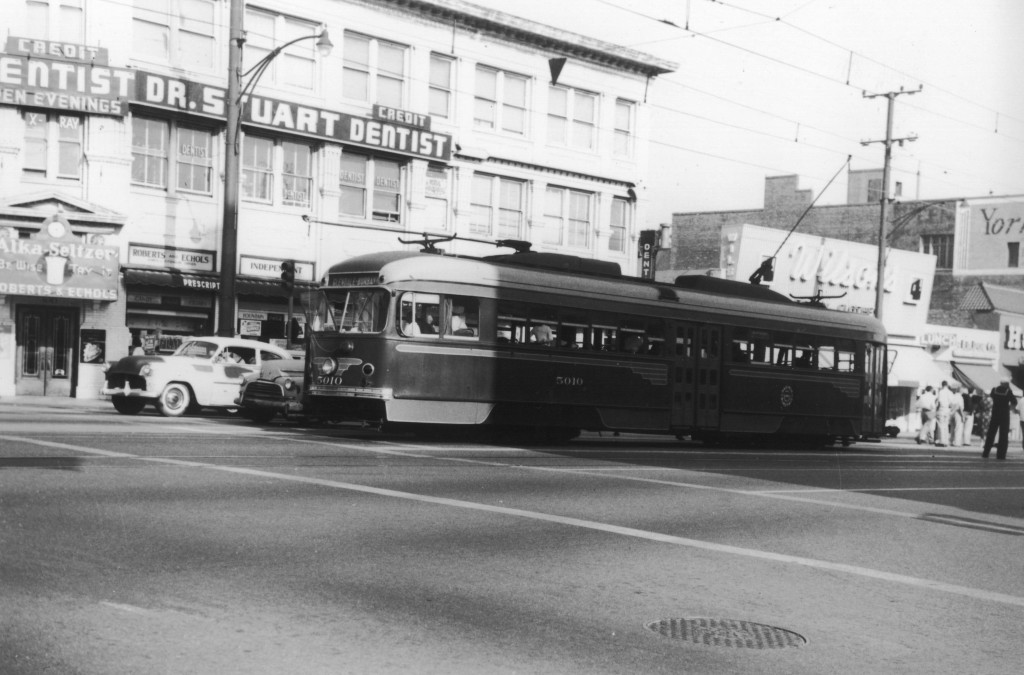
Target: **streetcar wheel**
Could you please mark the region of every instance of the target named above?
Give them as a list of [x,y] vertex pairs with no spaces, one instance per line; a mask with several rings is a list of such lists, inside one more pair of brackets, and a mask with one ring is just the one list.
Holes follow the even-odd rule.
[[116,396],[111,399],[114,407],[117,412],[124,415],[136,415],[144,409],[146,403],[145,399],[131,398],[123,396]]
[[165,387],[158,400],[157,406],[162,415],[170,417],[179,417],[185,414],[189,408],[192,401],[190,390],[186,385],[179,383],[171,383]]

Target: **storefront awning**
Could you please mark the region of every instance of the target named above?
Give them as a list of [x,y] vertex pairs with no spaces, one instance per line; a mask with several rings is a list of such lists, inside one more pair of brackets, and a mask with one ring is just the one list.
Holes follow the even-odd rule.
[[[264,279],[244,278],[236,278],[235,285],[235,292],[239,295],[248,295],[279,298],[286,299],[288,295],[286,290],[280,281]],[[316,286],[308,283],[296,282],[295,284],[296,290],[300,292],[313,290]]]
[[943,380],[949,381],[953,379],[952,371],[948,366],[948,362],[937,362],[923,349],[912,347],[903,347],[895,348],[889,347],[889,355],[895,354],[895,358],[890,369],[888,379],[888,387],[905,387],[920,388],[930,384],[937,389]]
[[[1010,378],[1009,372],[1002,368],[998,370],[986,365],[958,363],[952,362],[953,368],[958,380],[968,387],[975,388],[987,393],[1000,384],[1000,380],[1005,377]],[[1015,386],[1011,385],[1015,395],[1020,396],[1022,391]]]
[[206,291],[218,291],[220,287],[220,280],[217,275],[207,274],[196,274],[164,270],[147,270],[131,268],[126,268],[124,272],[126,285],[158,286],[172,288],[179,288]]

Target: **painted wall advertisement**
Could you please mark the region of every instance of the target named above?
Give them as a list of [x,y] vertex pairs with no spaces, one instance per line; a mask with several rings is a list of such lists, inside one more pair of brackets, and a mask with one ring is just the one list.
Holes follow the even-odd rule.
[[965,202],[962,208],[958,210],[957,239],[959,251],[957,267],[971,272],[1024,273],[1024,203],[1019,200],[994,200],[984,199]]
[[63,216],[56,215],[46,221],[40,231],[30,238],[20,238],[17,229],[12,227],[0,228],[0,294],[66,299],[112,301],[118,299],[119,248],[105,243],[104,237],[96,235],[77,236],[72,233],[69,223]]
[[[725,226],[722,231],[722,265],[728,278],[746,281],[768,256],[775,256],[774,279],[767,285],[773,290],[803,302],[818,297],[826,307],[840,311],[873,314],[876,300],[876,285],[878,274],[878,248],[872,245],[801,234],[790,234],[782,230],[749,225]],[[927,321],[935,266],[935,256],[892,249],[887,254],[883,290],[883,322],[890,333],[914,336]]]

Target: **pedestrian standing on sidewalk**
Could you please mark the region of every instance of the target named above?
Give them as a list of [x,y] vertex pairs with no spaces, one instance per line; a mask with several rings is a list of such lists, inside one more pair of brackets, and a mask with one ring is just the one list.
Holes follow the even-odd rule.
[[953,381],[950,385],[950,389],[952,393],[952,401],[950,407],[950,432],[951,440],[950,445],[954,447],[959,446],[964,444],[964,418],[963,399],[959,391],[960,384]]
[[922,424],[920,431],[917,438],[917,444],[927,443],[930,444],[934,442],[936,396],[931,385],[928,385],[918,398],[918,406],[920,411]]
[[935,428],[935,445],[941,447],[947,447],[950,443],[950,439],[952,406],[955,397],[949,386],[948,381],[942,381],[939,391],[936,397]]
[[[982,457],[987,458],[995,442],[997,452],[996,459],[1005,460],[1008,448],[1008,439],[1010,420],[1010,411],[1017,408],[1017,400],[1012,391],[1008,377],[1003,377],[999,385],[991,390],[990,395],[992,406],[991,418],[984,443]],[[998,441],[995,440],[998,433]]]
[[976,397],[974,392],[970,387],[965,387],[962,394],[963,421],[962,430],[962,437],[961,441],[964,446],[970,446],[972,441],[974,422]]

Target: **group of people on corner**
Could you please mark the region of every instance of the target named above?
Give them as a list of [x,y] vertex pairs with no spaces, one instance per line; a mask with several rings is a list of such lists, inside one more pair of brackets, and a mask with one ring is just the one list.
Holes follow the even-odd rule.
[[1008,378],[1004,378],[986,397],[980,389],[960,391],[960,383],[943,381],[937,392],[930,384],[917,398],[922,421],[922,426],[916,439],[918,444],[929,443],[940,447],[949,446],[970,446],[975,427],[984,438],[982,457],[988,458],[994,445],[997,459],[1005,459],[1008,449],[1011,411],[1017,409],[1017,400],[1013,392]]

